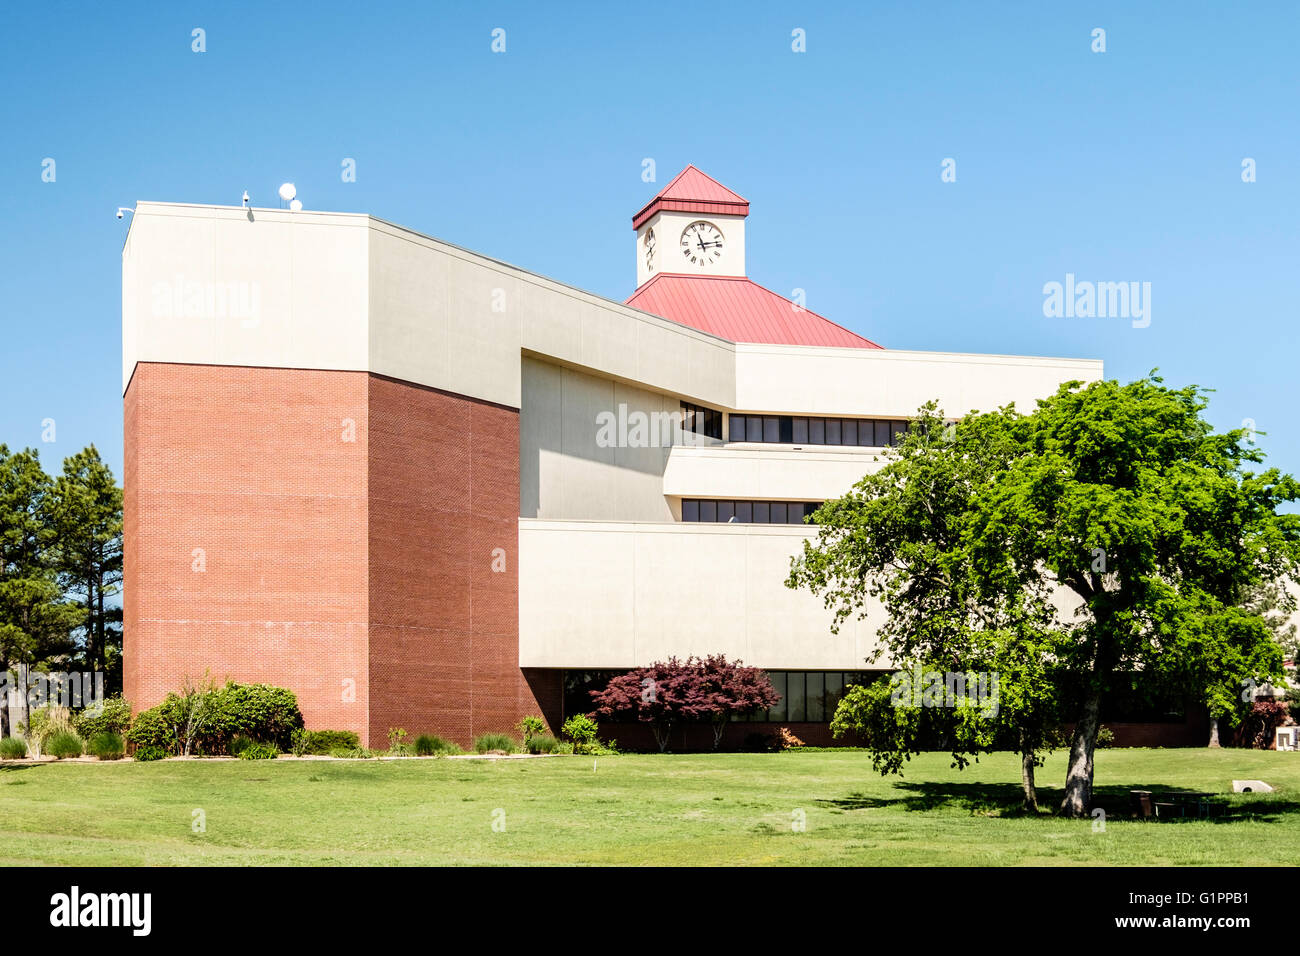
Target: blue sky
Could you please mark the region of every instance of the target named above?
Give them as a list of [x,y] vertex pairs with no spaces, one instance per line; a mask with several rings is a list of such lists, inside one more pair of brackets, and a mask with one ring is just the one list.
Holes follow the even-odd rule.
[[[1293,4],[743,4],[664,5],[524,3],[284,4],[172,3],[151,5],[9,4],[0,45],[0,171],[4,184],[0,442],[40,447],[48,469],[92,440],[121,476],[120,253],[127,226],[113,212],[140,199],[236,204],[246,188],[257,205],[277,205],[276,186],[291,179],[307,208],[367,212],[616,300],[631,294],[636,270],[630,216],[689,161],[751,200],[746,252],[750,277],[783,294],[804,288],[808,307],[889,347],[1104,358],[1108,376],[1131,380],[1158,366],[1169,383],[1215,387],[1210,419],[1225,429],[1254,419],[1271,464],[1300,473],[1294,355],[1300,249],[1299,7]],[[1045,318],[1043,286],[1070,273],[1080,280],[1151,282],[1150,327],[1119,318]],[[642,182],[642,159],[655,159],[658,183]],[[356,160],[357,182],[341,182],[342,159]],[[506,30],[506,53],[491,52],[492,29]],[[206,30],[206,53],[191,52],[193,28]],[[1257,182],[1242,182],[1242,159],[1255,159]],[[793,29],[806,31],[807,52],[791,52]],[[956,160],[956,182],[941,182],[941,162]],[[45,418],[56,420],[56,442],[40,442]],[[43,159],[55,159],[56,181],[41,182]],[[1091,51],[1096,27],[1106,30],[1106,53]]]

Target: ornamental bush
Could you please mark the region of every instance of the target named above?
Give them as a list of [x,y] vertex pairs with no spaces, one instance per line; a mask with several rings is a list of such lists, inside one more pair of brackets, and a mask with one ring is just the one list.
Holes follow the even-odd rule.
[[278,755],[279,751],[274,746],[263,743],[252,742],[242,749],[238,755],[239,759],[246,760],[275,759]]
[[437,735],[424,734],[419,736],[415,743],[415,753],[419,756],[432,756],[461,753],[461,749],[458,745]]
[[124,736],[129,729],[132,721],[130,702],[120,695],[105,698],[97,707],[89,707],[73,714],[71,719],[74,730],[84,738],[89,740],[100,734],[110,733]]
[[578,714],[566,719],[561,732],[573,742],[575,752],[580,753],[584,752],[582,748],[588,747],[595,743],[597,739],[598,727],[596,721],[588,715]]
[[359,735],[354,731],[332,730],[307,730],[303,729],[301,740],[301,754],[320,755],[327,755],[334,750],[354,750],[360,747]]
[[488,733],[480,736],[474,741],[474,749],[477,753],[482,754],[494,751],[499,751],[509,754],[518,752],[519,746],[517,742],[507,734],[501,733]]
[[540,733],[529,737],[525,743],[526,750],[531,754],[551,754],[556,752],[559,742],[554,736],[546,733]]
[[101,760],[119,760],[125,755],[125,744],[121,735],[113,732],[100,732],[91,737],[88,743],[87,752]]
[[45,751],[52,756],[61,759],[83,756],[84,751],[84,744],[81,738],[73,732],[67,731],[61,731],[50,736],[45,745]]
[[139,762],[148,762],[161,760],[169,756],[169,752],[163,748],[152,745],[145,745],[136,748],[134,755],[134,759]]
[[143,711],[136,715],[126,735],[126,739],[137,747],[137,759],[139,759],[139,749],[147,747],[157,749],[165,753],[177,753],[179,747],[174,727],[168,716],[168,705],[164,703]]
[[0,741],[0,759],[22,759],[26,757],[28,752],[27,742],[22,738],[18,737],[8,737]]
[[268,685],[228,683],[223,688],[215,688],[210,682],[206,685],[188,685],[178,693],[169,693],[162,703],[136,715],[127,736],[135,746],[154,746],[174,754],[191,753],[212,755],[230,753],[233,741],[240,736],[273,745],[278,750],[292,748],[294,731],[302,727],[302,717],[293,691]]

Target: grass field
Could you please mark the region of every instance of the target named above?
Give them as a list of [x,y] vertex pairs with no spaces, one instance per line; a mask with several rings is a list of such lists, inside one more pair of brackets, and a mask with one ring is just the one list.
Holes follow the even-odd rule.
[[[904,778],[880,778],[861,752],[544,758],[531,760],[277,761],[190,761],[7,765],[0,769],[0,864],[92,865],[569,864],[642,865],[1076,865],[1293,865],[1300,859],[1300,754],[1228,750],[1106,750],[1098,754],[1098,801],[1109,809],[1104,833],[1091,822],[1019,814],[1018,760],[1011,754],[997,754],[961,772],[950,769],[947,754],[926,754],[910,763]],[[1225,797],[1232,816],[1208,821],[1145,823],[1127,820],[1129,789],[1230,791],[1232,778],[1263,778],[1279,792]],[[1043,806],[1059,803],[1065,756],[1058,754],[1039,773]],[[194,810],[202,809],[206,832],[193,833]]]

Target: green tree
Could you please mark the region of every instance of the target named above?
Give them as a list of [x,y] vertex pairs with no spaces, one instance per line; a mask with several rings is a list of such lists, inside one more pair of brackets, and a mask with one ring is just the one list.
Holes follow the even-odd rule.
[[26,683],[29,670],[35,664],[57,660],[71,650],[70,632],[76,616],[75,608],[64,600],[59,586],[53,550],[54,532],[50,516],[52,481],[40,465],[38,453],[30,448],[17,453],[0,443],[0,672],[13,674],[19,691],[8,694],[9,734],[15,734],[27,719]]
[[120,689],[121,632],[122,610],[112,599],[121,591],[123,564],[123,494],[108,466],[102,460],[94,445],[64,460],[63,472],[54,483],[51,509],[58,571],[65,591],[81,606],[80,643],[81,663],[90,670],[110,672],[110,692]]
[[[991,492],[999,476],[1022,454],[1022,424],[1011,408],[947,425],[931,403],[924,407],[882,469],[860,481],[845,497],[826,503],[812,518],[819,527],[818,543],[807,542],[786,583],[818,591],[836,615],[835,628],[854,612],[865,617],[865,596],[878,598],[887,613],[877,632],[882,640],[872,661],[886,655],[907,684],[902,694],[899,680],[852,687],[831,724],[837,736],[856,730],[867,744],[878,772],[899,773],[905,760],[942,740],[950,747],[956,767],[995,748],[1009,748],[1021,756],[1025,807],[1037,810],[1035,769],[1056,741],[1057,701],[1052,674],[1061,635],[1049,585],[1020,565],[1008,565],[995,575],[979,575],[969,540],[975,515],[970,505]],[[931,675],[940,682],[946,674],[995,675],[996,704],[966,706],[967,697],[940,700],[938,707],[919,707],[911,685]]]
[[[1264,460],[1239,429],[1218,435],[1201,416],[1207,402],[1200,388],[1167,389],[1155,375],[1126,385],[1111,381],[1066,384],[1025,417],[1009,409],[968,418],[954,429],[955,435],[988,429],[1001,442],[1004,467],[987,479],[964,487],[940,510],[956,512],[957,539],[939,542],[953,557],[910,565],[890,561],[853,524],[861,508],[850,503],[837,521],[833,509],[823,509],[832,523],[796,563],[790,584],[812,586],[843,617],[862,609],[873,578],[882,575],[904,598],[931,564],[962,569],[975,618],[991,609],[1011,622],[1009,644],[1021,645],[1019,619],[1023,614],[1042,649],[1020,649],[1018,658],[1042,664],[1059,697],[1065,676],[1083,688],[1070,749],[1062,814],[1084,816],[1091,802],[1095,750],[1103,696],[1135,672],[1152,684],[1195,685],[1204,694],[1210,685],[1278,679],[1282,654],[1259,615],[1239,606],[1249,589],[1294,573],[1300,563],[1300,516],[1278,513],[1278,507],[1300,498],[1300,483],[1274,469],[1253,472],[1246,466]],[[891,463],[856,486],[859,497],[929,511],[944,488],[914,488],[917,477]],[[927,554],[936,544],[921,528],[903,554]],[[951,457],[986,455],[964,440],[948,443]],[[1074,606],[1047,619],[1042,602],[1064,599]],[[897,631],[885,628],[886,644],[898,642]]]

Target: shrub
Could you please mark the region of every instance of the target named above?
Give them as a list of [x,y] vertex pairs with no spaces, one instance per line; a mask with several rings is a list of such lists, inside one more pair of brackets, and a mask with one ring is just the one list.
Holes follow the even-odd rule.
[[562,733],[572,741],[576,752],[583,752],[581,748],[595,743],[597,739],[598,727],[595,720],[589,716],[582,714],[572,716],[566,720],[562,728]]
[[47,745],[56,735],[75,734],[71,719],[71,714],[68,708],[55,705],[48,705],[30,710],[24,726],[32,755],[38,757],[47,750]]
[[569,755],[574,753],[574,746],[572,742],[568,741],[557,741],[553,752],[556,754],[562,754]]
[[136,746],[138,759],[138,749],[145,747],[158,749],[167,754],[180,752],[175,731],[166,711],[168,706],[165,702],[136,715],[126,735],[126,739]]
[[25,740],[19,737],[8,737],[0,741],[0,759],[21,759],[26,757],[28,752],[27,744]]
[[572,753],[592,755],[612,755],[618,753],[615,740],[603,744],[597,737],[598,727],[596,721],[591,716],[578,714],[568,719],[562,727],[562,733],[572,741]]
[[51,755],[60,759],[83,756],[84,750],[84,743],[80,737],[71,731],[61,731],[52,735],[47,741],[45,749]]
[[806,744],[786,727],[780,727],[777,732],[773,735],[773,749],[779,751],[783,751],[794,748],[804,747]]
[[1095,742],[1095,746],[1099,748],[1106,748],[1113,747],[1115,742],[1115,735],[1112,729],[1104,725],[1098,728]]
[[231,682],[214,693],[212,725],[203,742],[205,751],[218,752],[234,735],[239,734],[274,745],[279,749],[289,749],[292,745],[293,732],[304,725],[295,693],[287,689],[264,684],[242,684]]
[[302,737],[305,745],[302,753],[314,755],[328,755],[337,750],[353,750],[361,748],[358,734],[352,731],[332,730],[302,730]]
[[549,734],[543,733],[534,735],[528,738],[525,743],[525,748],[531,754],[550,754],[555,752],[557,747],[560,742],[553,736]]
[[239,759],[248,760],[275,759],[279,753],[278,749],[272,745],[263,743],[254,742],[250,742],[247,746],[243,747],[238,755]]
[[229,744],[229,752],[232,756],[239,757],[244,750],[256,743],[252,739],[242,735],[236,735],[231,740]]
[[104,699],[97,707],[84,709],[72,715],[73,729],[84,738],[89,740],[100,734],[109,733],[125,736],[132,722],[130,703],[119,694]]
[[121,734],[106,731],[97,733],[90,738],[87,749],[90,754],[101,760],[117,760],[123,758],[125,751],[125,744]]
[[525,746],[531,738],[544,734],[546,730],[546,725],[544,720],[538,716],[524,716],[516,726],[516,728],[522,735]]
[[136,746],[154,746],[174,754],[187,753],[218,754],[231,752],[231,745],[237,736],[268,742],[279,750],[293,747],[293,732],[303,725],[295,694],[290,690],[263,684],[240,684],[231,682],[218,689],[209,684],[198,686],[187,683],[180,693],[169,693],[162,703],[135,716],[127,738]]
[[161,760],[169,756],[169,752],[161,747],[150,745],[145,745],[136,748],[134,755],[134,759],[139,762],[147,762]]
[[430,756],[461,753],[461,747],[436,735],[425,734],[418,737],[415,744],[415,753],[420,756]]
[[388,756],[408,756],[412,754],[412,750],[411,746],[405,743],[405,739],[408,735],[406,730],[402,728],[390,728],[387,735],[389,742]]
[[517,742],[507,734],[501,733],[486,733],[475,739],[474,746],[475,751],[480,754],[493,752],[516,753],[519,748]]
[[346,759],[373,759],[377,757],[378,753],[367,748],[358,748],[348,749],[335,749],[330,752],[330,756]]

